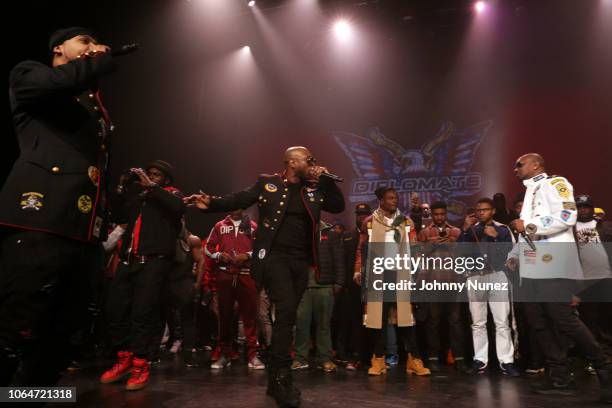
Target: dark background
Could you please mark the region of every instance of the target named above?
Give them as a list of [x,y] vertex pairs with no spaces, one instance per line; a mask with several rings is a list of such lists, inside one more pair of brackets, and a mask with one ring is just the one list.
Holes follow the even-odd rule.
[[[612,119],[612,2],[605,0],[490,1],[484,13],[477,15],[468,1],[429,0],[375,1],[258,0],[256,12],[240,0],[169,0],[82,2],[23,0],[6,10],[5,49],[6,78],[12,66],[24,59],[48,60],[47,39],[56,28],[80,24],[92,28],[103,43],[116,46],[137,40],[143,48],[136,54],[122,58],[119,71],[102,82],[103,98],[115,124],[111,163],[114,177],[128,166],[141,166],[158,157],[174,164],[179,188],[188,193],[201,189],[217,195],[243,188],[254,181],[258,173],[281,171],[283,150],[290,145],[307,145],[322,164],[348,179],[354,176],[350,162],[330,136],[330,131],[339,130],[361,134],[372,125],[406,148],[417,149],[432,138],[444,121],[452,121],[460,129],[488,119],[494,123],[476,156],[475,169],[485,174],[484,195],[502,191],[511,199],[523,189],[512,173],[513,162],[521,154],[534,151],[544,155],[550,173],[566,176],[574,186],[575,193],[592,193],[596,203],[612,213],[612,195],[610,191]],[[8,105],[5,97],[6,126],[2,149],[7,153],[0,169],[3,181],[18,153]],[[355,34],[349,43],[339,45],[329,27],[338,16],[350,19]],[[196,233],[205,234],[220,215],[191,215],[187,219]],[[239,50],[245,45],[251,46],[251,54]],[[350,208],[343,219],[353,219]]]

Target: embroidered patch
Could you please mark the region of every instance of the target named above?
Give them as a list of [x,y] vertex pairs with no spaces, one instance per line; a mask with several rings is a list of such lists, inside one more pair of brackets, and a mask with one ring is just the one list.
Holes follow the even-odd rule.
[[94,186],[98,187],[100,175],[100,173],[97,167],[93,166],[89,166],[88,169],[88,176],[93,184]]
[[266,191],[271,192],[276,192],[278,189],[279,188],[275,185],[271,183],[266,183],[264,187]]
[[78,198],[77,203],[78,210],[85,214],[89,213],[92,209],[92,200],[90,196],[88,195],[82,195]]
[[549,216],[545,216],[540,219],[541,224],[542,224],[545,228],[551,225],[553,221],[553,218]]
[[550,181],[551,186],[552,185],[556,185],[555,184],[560,182],[564,182],[565,180],[564,178],[558,177],[560,178],[555,178]]
[[544,254],[542,257],[542,261],[546,263],[551,262],[553,257],[552,256],[551,254]]
[[536,182],[544,178],[545,177],[542,173],[541,175],[539,175],[533,178],[533,181]]
[[258,257],[259,259],[263,259],[264,258],[266,254],[266,250],[264,249],[260,249],[260,251],[258,253]]
[[529,234],[535,234],[537,231],[537,227],[535,224],[529,223],[525,228],[526,232]]
[[570,195],[569,189],[567,187],[565,183],[561,182],[559,182],[554,185],[560,197],[567,199],[569,199]]
[[44,195],[40,193],[36,192],[27,192],[22,194],[20,202],[21,209],[27,211],[39,211],[43,206],[43,201]]
[[562,220],[564,221],[568,221],[571,216],[571,212],[566,210],[563,210],[560,215]]
[[566,210],[576,211],[577,210],[576,203],[574,202],[563,202],[563,209]]

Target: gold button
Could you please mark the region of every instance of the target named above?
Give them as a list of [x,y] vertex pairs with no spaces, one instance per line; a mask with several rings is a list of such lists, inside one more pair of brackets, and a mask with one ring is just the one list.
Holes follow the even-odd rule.
[[76,100],[78,102],[80,102],[80,98],[77,97]]
[[269,229],[273,230],[276,228],[272,227]]
[[285,188],[284,191],[288,191],[288,188]]
[[93,108],[96,112],[97,111],[99,110],[98,106],[94,106]]
[[267,202],[267,199],[263,199],[263,202]]
[[281,206],[285,205],[283,204],[285,203],[281,201],[279,204]]
[[286,198],[286,195],[284,194],[283,193],[282,198]]
[[60,168],[57,166],[53,166],[55,167],[52,167],[51,171],[54,173],[58,173],[60,172]]
[[280,214],[282,212],[279,210],[277,210],[277,214]]
[[94,98],[94,94],[92,93],[91,93],[87,96],[90,96],[88,97],[93,99]]
[[274,221],[275,222],[277,222],[279,220],[275,218]]
[[101,150],[104,151],[106,150],[106,145],[104,144],[101,145]]
[[322,198],[319,200],[322,202],[325,200]]

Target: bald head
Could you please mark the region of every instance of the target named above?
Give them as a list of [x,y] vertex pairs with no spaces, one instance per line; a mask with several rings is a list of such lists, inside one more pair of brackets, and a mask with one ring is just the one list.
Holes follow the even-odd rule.
[[518,178],[522,180],[528,179],[536,176],[540,174],[545,172],[545,163],[543,158],[540,154],[536,153],[529,153],[519,157],[516,162],[514,171]]
[[292,159],[304,159],[309,156],[311,155],[309,150],[305,147],[301,146],[292,146],[294,147],[290,147],[285,151],[284,156],[284,161],[287,162]]

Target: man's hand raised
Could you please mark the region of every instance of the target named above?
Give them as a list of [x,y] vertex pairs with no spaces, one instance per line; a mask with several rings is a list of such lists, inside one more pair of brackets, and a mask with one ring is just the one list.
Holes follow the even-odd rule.
[[184,198],[183,201],[188,207],[196,207],[202,210],[208,209],[210,205],[211,197],[207,194],[201,191],[199,192],[202,194],[194,194]]

